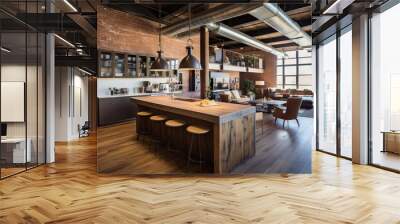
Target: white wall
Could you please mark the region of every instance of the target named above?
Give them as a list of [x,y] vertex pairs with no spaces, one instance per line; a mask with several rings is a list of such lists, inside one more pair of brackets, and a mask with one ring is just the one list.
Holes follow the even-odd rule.
[[77,69],[70,67],[56,67],[55,100],[55,141],[70,141],[79,138],[78,125],[83,125],[88,119],[88,78]]
[[74,84],[74,93],[73,91],[74,96],[72,96],[74,100],[75,101],[71,104],[75,104],[74,108],[72,110],[72,121],[71,125],[72,129],[71,132],[72,138],[79,138],[78,125],[83,125],[87,120],[88,122],[88,104],[89,106],[88,97],[88,77],[86,76],[82,76],[82,73],[81,73],[77,75],[75,69],[74,81],[73,86]]
[[[1,81],[12,81],[25,82],[26,68],[24,63],[24,65],[12,64],[1,65]],[[25,122],[14,122],[10,123],[7,123],[7,133],[8,137],[25,137]],[[1,110],[5,110],[8,108],[1,108]],[[27,70],[30,70],[29,66]]]
[[55,141],[68,141],[69,126],[68,122],[69,118],[69,94],[68,96],[69,90],[69,86],[70,82],[69,71],[68,67],[56,67],[55,70],[55,128]]
[[[44,138],[45,132],[44,128],[45,124],[44,109],[44,88],[43,90],[44,83],[43,81],[44,75],[40,66],[38,67],[29,65],[25,67],[25,63],[22,64],[15,63],[3,64],[1,67],[2,82],[24,82],[26,86],[26,107],[25,104],[20,109],[22,113],[26,113],[26,119],[21,122],[6,122],[7,126],[7,137],[12,138],[24,138],[25,134],[29,140],[30,144],[32,160],[34,163],[38,157],[39,159],[38,163],[44,163],[44,158],[45,142]],[[0,110],[11,110],[9,107],[4,109],[4,107]],[[20,94],[24,94],[24,90],[20,90]],[[8,97],[3,95],[2,97]],[[37,153],[40,155],[37,157]]]
[[[31,66],[25,67],[25,63],[24,65],[16,64],[7,64],[1,66],[1,81],[9,81],[26,82],[25,78],[26,74],[26,68],[28,73],[28,75],[33,74],[37,75],[36,74],[36,67]],[[11,123],[7,123],[7,133],[8,137],[25,137],[25,123],[27,122],[9,122]],[[30,97],[36,97],[36,90],[35,88],[35,92],[29,93],[28,91],[27,96]],[[30,122],[35,119],[33,119],[28,113],[28,122]],[[7,108],[1,108],[1,110],[7,110]],[[28,128],[32,126],[33,125],[28,125]],[[33,100],[31,100],[27,99],[29,102]],[[36,85],[36,81],[34,84]],[[36,119],[36,115],[35,113],[35,117]]]

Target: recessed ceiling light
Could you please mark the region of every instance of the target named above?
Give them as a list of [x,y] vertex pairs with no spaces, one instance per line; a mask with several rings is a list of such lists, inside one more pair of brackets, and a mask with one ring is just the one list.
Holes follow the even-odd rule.
[[73,48],[77,47],[74,45],[73,44],[62,37],[56,34],[53,35],[63,42]]
[[92,73],[89,72],[85,70],[78,67],[78,70],[90,76],[92,76]]
[[329,14],[342,14],[344,9],[346,8],[354,2],[354,0],[336,0],[325,10],[324,11],[322,14],[326,15]]
[[68,5],[68,7],[72,9],[74,12],[78,12],[78,10],[67,0],[63,0],[66,5]]
[[3,51],[7,53],[10,53],[12,51],[4,47],[1,47],[1,51]]

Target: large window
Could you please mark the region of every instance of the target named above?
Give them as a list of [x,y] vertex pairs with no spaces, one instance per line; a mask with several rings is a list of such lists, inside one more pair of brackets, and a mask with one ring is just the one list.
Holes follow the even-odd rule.
[[313,82],[312,75],[312,63],[311,52],[308,50],[301,50],[297,51],[290,51],[286,52],[287,57],[278,57],[277,66],[277,88],[286,89],[312,89]]
[[337,119],[337,108],[336,104],[337,98],[337,82],[336,49],[336,36],[334,36],[319,45],[318,51],[318,89],[318,118],[317,123],[318,127],[317,140],[319,149],[327,152],[336,154],[337,148],[337,127],[336,123]]
[[326,152],[350,159],[352,155],[352,81],[353,77],[352,72],[352,25],[351,24],[338,31],[335,34],[323,41],[318,45],[317,60],[317,100],[317,149]]
[[340,131],[341,155],[345,157],[352,158],[352,33],[351,26],[349,26],[341,32],[340,41]]
[[397,5],[379,14],[374,15],[371,20],[371,32],[372,36],[371,57],[371,84],[370,110],[372,150],[371,157],[373,164],[397,170],[400,170],[400,102],[399,98],[400,94],[400,65],[399,61],[400,43],[398,37],[398,30],[394,27],[397,27],[400,20],[400,4]]

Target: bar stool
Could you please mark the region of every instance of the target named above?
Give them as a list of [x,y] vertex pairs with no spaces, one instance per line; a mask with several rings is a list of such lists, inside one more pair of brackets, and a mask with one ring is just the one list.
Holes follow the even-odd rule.
[[163,124],[168,118],[167,116],[163,115],[155,115],[150,117],[151,125],[151,132],[153,143],[155,143],[159,145],[163,142],[164,138],[163,140],[164,129]]
[[137,113],[136,122],[136,124],[137,140],[141,139],[140,138],[140,136],[149,136],[150,134],[150,127],[149,118],[152,114],[151,112],[145,111],[141,111]]
[[[167,147],[168,151],[176,152],[179,150],[175,150],[171,149],[170,144],[171,146],[171,141],[174,137],[175,138],[178,140],[174,142],[181,142],[185,139],[183,138],[184,134],[183,127],[185,126],[185,122],[184,122],[180,120],[169,120],[165,122],[166,131],[167,143]],[[176,135],[173,134],[177,133],[176,134]]]
[[[191,125],[186,128],[187,133],[191,135],[190,145],[189,150],[188,157],[187,166],[189,166],[190,162],[199,163],[200,163],[200,171],[202,168],[201,164],[205,162],[206,161],[202,160],[202,150],[200,147],[200,143],[203,141],[200,141],[201,137],[205,136],[211,131],[207,128],[193,125]],[[198,160],[192,158],[193,149],[193,145],[196,138],[197,138],[197,147],[200,159]],[[207,140],[208,139],[204,139],[204,140],[206,147],[206,149],[208,145]]]

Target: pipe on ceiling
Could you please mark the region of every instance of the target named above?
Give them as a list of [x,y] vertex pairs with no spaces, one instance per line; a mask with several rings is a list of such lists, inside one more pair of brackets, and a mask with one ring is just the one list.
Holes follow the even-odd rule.
[[276,49],[266,45],[266,44],[248,35],[230,27],[223,24],[212,23],[208,23],[207,26],[209,30],[215,32],[220,35],[225,37],[236,41],[261,50],[268,52],[277,56],[285,57],[284,53]]
[[312,39],[310,35],[303,31],[299,24],[290,18],[278,5],[274,3],[264,3],[262,7],[257,8],[249,12],[249,14],[264,22],[282,34],[290,39],[301,47],[305,48],[306,47],[310,47],[312,44]]
[[[192,29],[196,29],[207,24],[211,22],[217,22],[240,16],[246,14],[251,11],[261,6],[261,4],[223,4],[199,14],[192,17],[191,20],[191,25]],[[164,35],[175,36],[182,33],[189,31],[188,23],[188,19],[183,19],[173,24],[165,26],[162,31]]]

